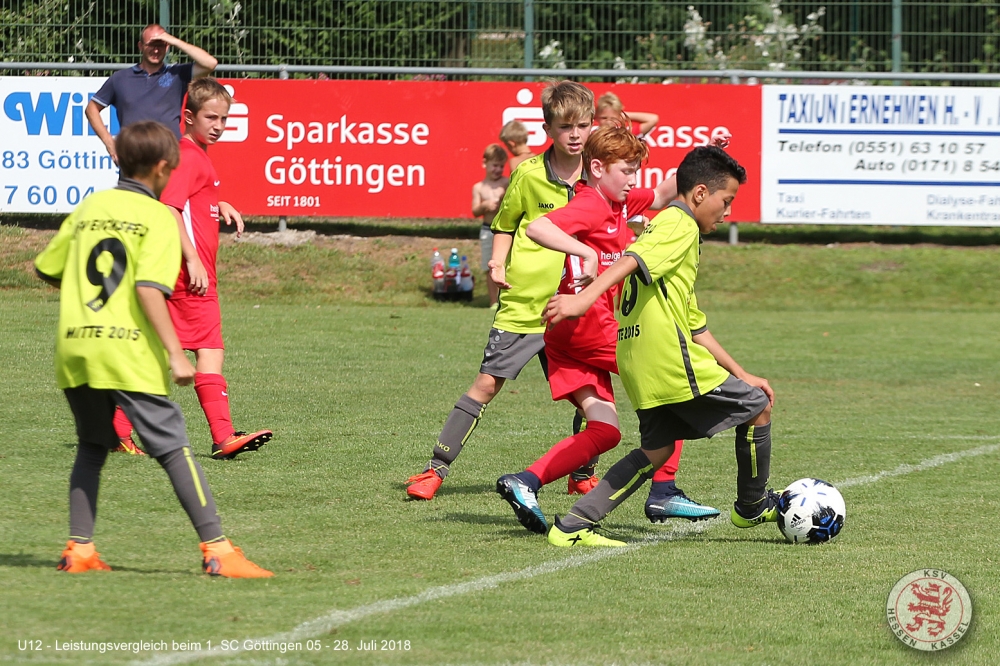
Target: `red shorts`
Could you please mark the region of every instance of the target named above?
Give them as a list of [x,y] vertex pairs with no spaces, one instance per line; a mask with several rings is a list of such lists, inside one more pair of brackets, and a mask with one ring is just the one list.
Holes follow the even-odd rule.
[[593,350],[569,350],[550,345],[545,348],[549,372],[548,378],[553,400],[568,400],[579,407],[572,395],[576,390],[586,387],[593,387],[601,399],[614,403],[614,396],[611,378],[611,373],[618,374],[615,350],[616,344],[610,344]]
[[221,316],[218,298],[211,296],[191,296],[167,299],[167,303],[172,322],[182,346],[186,350],[211,349],[224,349],[221,331]]

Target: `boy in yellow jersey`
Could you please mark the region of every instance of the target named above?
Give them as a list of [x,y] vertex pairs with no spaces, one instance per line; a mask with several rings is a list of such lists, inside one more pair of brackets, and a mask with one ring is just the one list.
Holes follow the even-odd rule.
[[562,519],[557,518],[548,533],[548,543],[558,546],[625,546],[624,542],[610,539],[594,531],[596,524],[634,492],[672,455],[675,441],[708,437],[736,426],[737,498],[729,517],[736,527],[746,528],[777,520],[777,493],[767,488],[771,452],[770,418],[774,395],[766,379],[746,373],[709,332],[705,315],[699,310],[694,290],[700,258],[700,234],[709,233],[728,215],[740,184],[746,182],[745,170],[719,147],[699,147],[688,154],[677,169],[678,198],[654,218],[626,254],[577,295],[558,295],[546,306],[545,319],[554,325],[566,318],[581,316],[605,291],[624,281],[618,304],[617,360],[621,378],[639,420],[641,445],[611,467],[595,489],[578,501]]
[[409,478],[408,496],[418,499],[432,499],[462,448],[478,424],[486,407],[509,379],[515,379],[528,362],[537,355],[545,371],[542,310],[549,297],[557,291],[564,255],[541,247],[526,237],[525,229],[532,220],[566,204],[573,194],[573,186],[581,176],[583,146],[590,133],[594,115],[594,99],[591,91],[576,82],[561,81],[546,88],[542,93],[543,127],[554,144],[542,154],[526,160],[515,171],[491,226],[494,233],[490,275],[502,290],[480,371],[471,387],[458,401],[448,417],[424,472]]
[[157,200],[179,161],[178,142],[171,131],[157,122],[147,121],[128,126],[117,136],[116,147],[121,176],[117,188],[90,195],[69,215],[52,241],[34,261],[39,277],[61,288],[55,362],[58,386],[64,391],[75,419],[79,443],[70,481],[70,539],[57,568],[71,573],[110,569],[95,550],[93,535],[101,470],[109,452],[120,444],[111,420],[118,405],[134,424],[148,452],[167,472],[175,491],[201,539],[203,570],[212,575],[239,578],[269,577],[274,574],[251,563],[223,534],[213,497],[201,469],[192,456],[180,408],[167,398],[171,376],[178,385],[190,384],[196,373],[177,339],[166,304],[180,270],[180,237],[177,225],[167,208]]

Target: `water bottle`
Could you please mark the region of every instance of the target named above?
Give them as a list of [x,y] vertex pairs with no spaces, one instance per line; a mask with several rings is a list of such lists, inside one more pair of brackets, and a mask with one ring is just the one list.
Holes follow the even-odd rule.
[[433,290],[435,294],[445,293],[445,265],[444,260],[438,249],[435,246],[431,260],[431,268],[433,284]]
[[460,290],[466,296],[470,296],[474,288],[474,277],[468,262],[467,256],[461,256],[460,281]]
[[447,269],[445,274],[445,278],[448,292],[459,292],[461,276],[460,271],[461,263],[457,248],[452,248],[447,264]]

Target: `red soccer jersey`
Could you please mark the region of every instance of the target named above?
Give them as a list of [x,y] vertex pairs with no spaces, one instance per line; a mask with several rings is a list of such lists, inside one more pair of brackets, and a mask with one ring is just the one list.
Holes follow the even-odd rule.
[[[595,250],[599,256],[598,275],[618,260],[634,236],[625,222],[630,217],[645,212],[656,198],[653,189],[631,189],[625,202],[606,202],[596,190],[580,181],[576,184],[574,197],[567,205],[546,215],[549,220],[563,231]],[[617,342],[617,324],[614,313],[614,300],[617,289],[611,289],[601,296],[582,318],[562,322],[545,333],[545,344],[579,350],[594,349]],[[569,285],[582,273],[582,262],[578,257],[567,255],[558,293],[573,294],[580,290]]]
[[[186,137],[180,141],[180,164],[172,173],[168,184],[160,197],[160,201],[181,211],[188,236],[192,241],[208,274],[209,282],[208,296],[217,296],[216,259],[219,243],[219,178],[206,152],[192,140]],[[174,292],[174,297],[182,298],[190,295],[187,288],[190,283],[186,262],[182,262],[181,270]]]

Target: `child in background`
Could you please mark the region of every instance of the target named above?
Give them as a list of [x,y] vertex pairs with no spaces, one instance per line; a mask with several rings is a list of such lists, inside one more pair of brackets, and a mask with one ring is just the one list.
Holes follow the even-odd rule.
[[[624,110],[620,98],[612,92],[608,92],[598,97],[596,120],[601,127],[614,127],[620,124]],[[659,117],[656,113],[640,112],[628,112],[627,114],[630,124],[627,125],[635,136],[643,137],[654,128],[659,121]]]
[[502,146],[492,143],[485,149],[483,165],[486,172],[485,178],[472,187],[472,213],[474,217],[482,217],[483,221],[479,236],[481,251],[481,269],[485,272],[490,304],[494,308],[498,301],[498,285],[491,279],[489,263],[493,250],[493,235],[491,225],[510,180],[502,175],[506,161],[506,154]]
[[528,132],[526,128],[520,121],[512,120],[503,126],[499,135],[501,142],[505,145],[512,156],[508,161],[509,173],[512,175],[514,171],[520,163],[534,156],[527,144],[528,136]]

